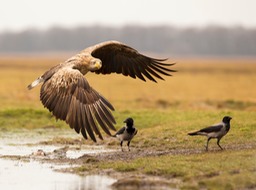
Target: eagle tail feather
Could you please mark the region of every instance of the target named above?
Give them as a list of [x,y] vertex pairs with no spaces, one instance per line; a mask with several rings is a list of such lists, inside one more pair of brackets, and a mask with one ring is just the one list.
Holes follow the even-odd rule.
[[34,81],[29,85],[26,87],[30,90],[45,80],[41,77],[40,77]]

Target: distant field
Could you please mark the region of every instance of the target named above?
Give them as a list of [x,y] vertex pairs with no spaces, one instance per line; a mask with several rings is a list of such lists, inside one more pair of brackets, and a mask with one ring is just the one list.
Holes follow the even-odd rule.
[[[157,107],[169,107],[176,106],[195,109],[206,109],[224,106],[229,103],[240,105],[246,105],[246,109],[256,110],[256,91],[254,87],[256,82],[256,64],[256,60],[252,60],[232,59],[228,60],[222,59],[206,60],[198,59],[182,59],[180,60],[169,60],[177,63],[174,67],[178,72],[172,77],[165,77],[166,81],[159,81],[157,84],[149,81],[145,82],[114,74],[108,76],[104,75],[96,75],[90,72],[86,77],[90,85],[112,102],[115,107],[119,109],[126,109],[128,105],[134,108]],[[4,57],[0,58],[0,100],[1,108],[10,107],[29,106],[41,107],[39,100],[39,88],[28,91],[25,87],[49,68],[68,58],[63,55],[63,58],[45,57]]]
[[[165,77],[166,80],[157,83],[140,81],[114,74],[107,76],[89,73],[86,77],[91,86],[107,98],[116,108],[114,115],[117,120],[117,128],[121,127],[123,119],[131,115],[134,119],[139,131],[132,144],[132,149],[138,156],[134,159],[127,159],[127,161],[107,159],[102,162],[85,163],[78,171],[88,168],[107,169],[111,168],[118,172],[124,172],[130,175],[137,174],[142,174],[154,176],[162,176],[167,179],[178,179],[182,182],[173,183],[173,187],[184,189],[251,189],[256,188],[256,155],[255,151],[256,141],[256,59],[180,59],[169,61],[178,63],[172,67],[178,71],[171,77]],[[41,104],[39,98],[39,87],[30,91],[26,90],[27,85],[49,68],[68,58],[68,56],[60,58],[50,57],[18,57],[0,57],[0,132],[6,132],[20,128],[31,129],[54,125],[58,128],[71,129],[63,122],[56,122]],[[226,150],[220,152],[214,140],[210,141],[209,154],[204,151],[205,138],[201,137],[195,138],[187,136],[187,132],[195,130],[220,121],[225,114],[233,117],[231,130],[221,143]],[[116,147],[118,143],[114,140],[107,138],[105,134],[106,140],[98,143]],[[165,155],[157,155],[152,153],[166,151]],[[74,138],[82,138],[77,136],[74,131]],[[89,144],[93,142],[84,141]]]

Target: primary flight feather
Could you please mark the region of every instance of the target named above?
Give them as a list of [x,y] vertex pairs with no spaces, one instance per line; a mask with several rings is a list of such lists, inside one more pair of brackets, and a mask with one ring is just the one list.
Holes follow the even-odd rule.
[[105,74],[116,73],[121,74],[146,81],[147,78],[152,81],[156,82],[156,78],[164,80],[160,75],[172,76],[170,73],[176,71],[168,68],[174,64],[170,64],[162,63],[167,59],[155,59],[141,54],[136,50],[124,44],[117,41],[107,41],[87,48],[64,62],[51,68],[27,87],[31,89],[43,82],[40,92],[40,99],[43,105],[58,119],[64,120],[72,128],[78,133],[81,133],[86,140],[89,136],[92,140],[96,142],[95,134],[101,139],[103,139],[98,125],[109,135],[111,135],[109,129],[115,130],[114,124],[116,123],[111,111],[114,111],[114,108],[109,101],[91,87],[84,76],[89,71],[98,74]]

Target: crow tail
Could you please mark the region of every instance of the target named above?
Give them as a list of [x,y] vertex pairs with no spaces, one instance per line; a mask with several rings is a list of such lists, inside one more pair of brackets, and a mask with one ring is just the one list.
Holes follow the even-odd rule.
[[188,135],[193,136],[198,135],[198,131],[194,132],[188,133]]

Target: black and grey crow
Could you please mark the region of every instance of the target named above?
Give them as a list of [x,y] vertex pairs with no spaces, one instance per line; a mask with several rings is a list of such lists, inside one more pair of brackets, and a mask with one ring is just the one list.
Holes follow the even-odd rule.
[[127,124],[119,130],[114,136],[113,134],[113,137],[117,137],[121,142],[120,143],[121,149],[123,152],[122,143],[123,145],[123,141],[128,141],[127,146],[128,146],[128,150],[130,151],[129,144],[130,146],[130,142],[135,135],[137,134],[137,130],[134,126],[134,122],[132,118],[128,118],[123,122]]
[[206,136],[208,137],[206,146],[206,150],[208,150],[208,145],[209,141],[213,138],[217,138],[217,145],[223,150],[219,143],[222,137],[226,135],[230,129],[230,120],[233,119],[229,116],[225,116],[221,122],[217,124],[207,127],[195,132],[188,133],[188,135],[194,136],[195,135],[201,135]]

